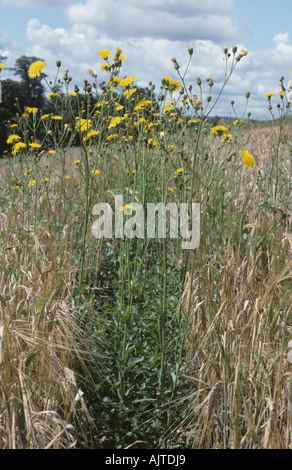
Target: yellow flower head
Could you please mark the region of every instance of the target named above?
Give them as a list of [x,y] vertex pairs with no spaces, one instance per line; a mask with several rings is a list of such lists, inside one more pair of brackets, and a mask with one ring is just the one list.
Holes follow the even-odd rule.
[[242,49],[239,51],[239,55],[242,57],[247,55],[248,53],[246,50]]
[[120,117],[116,117],[112,119],[108,127],[108,129],[115,127],[120,123],[122,119]]
[[13,155],[15,155],[20,149],[25,148],[26,148],[26,144],[22,142],[19,142],[15,143],[15,144],[13,148]]
[[75,128],[81,131],[82,132],[86,132],[90,129],[91,125],[91,120],[81,119],[79,119],[79,117],[77,119],[76,117],[77,123],[75,127]]
[[111,65],[109,63],[105,63],[103,64],[98,68],[102,71],[106,71],[107,69],[111,67]]
[[175,91],[181,88],[182,88],[182,87],[181,83],[177,80],[171,79],[170,81],[169,79],[169,82],[168,86],[170,91]]
[[125,94],[126,98],[128,98],[133,95],[136,91],[136,88],[131,88],[133,89],[127,90],[124,91],[124,96]]
[[134,211],[135,213],[136,209],[135,206],[134,206],[131,204],[127,204],[122,207],[123,212],[124,212],[128,215],[132,215],[130,214]]
[[20,136],[15,134],[11,134],[8,138],[6,142],[8,143],[6,144],[12,144],[19,141],[20,139],[21,141],[21,137]]
[[136,77],[129,76],[129,77],[124,78],[120,80],[120,82],[119,86],[122,87],[126,87],[134,83],[134,81],[138,78]]
[[146,100],[145,98],[143,99],[135,106],[134,110],[136,111],[142,108],[143,107],[147,106],[147,105],[151,104],[151,101],[150,100]]
[[31,143],[28,145],[33,148],[40,148],[41,146],[39,143],[35,142]]
[[88,133],[87,131],[87,133],[83,140],[86,141],[96,136],[99,132],[99,131],[90,130]]
[[40,60],[32,63],[29,68],[28,73],[29,78],[34,79],[32,78],[40,77],[40,75],[42,71],[46,66],[46,62]]
[[106,140],[110,141],[111,140],[112,140],[117,137],[118,137],[118,134],[112,134],[108,136]]
[[227,133],[228,131],[228,130],[225,126],[219,125],[216,126],[212,128],[211,129],[211,134],[213,134],[217,136],[218,135],[220,136]]
[[0,72],[1,70],[1,69],[6,68],[7,68],[7,66],[1,63],[0,64]]
[[247,165],[252,168],[255,164],[256,163],[254,157],[248,151],[244,150],[241,151],[242,159],[244,164]]
[[52,116],[51,115],[51,119],[56,120],[62,120],[62,116],[56,115]]
[[38,108],[36,107],[26,107],[26,111],[29,113],[36,113],[38,112]]
[[36,180],[32,179],[34,180],[30,180],[28,183],[28,186],[34,186],[36,184]]
[[104,50],[100,50],[98,53],[99,56],[106,60],[107,60],[110,55],[111,54],[110,49],[102,49]]

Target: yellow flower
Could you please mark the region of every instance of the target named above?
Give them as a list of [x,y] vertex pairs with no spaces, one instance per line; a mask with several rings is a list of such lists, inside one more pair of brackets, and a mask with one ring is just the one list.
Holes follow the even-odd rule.
[[111,65],[107,63],[102,64],[99,68],[101,71],[106,71],[106,69],[111,67]]
[[112,140],[117,137],[118,137],[118,134],[112,134],[108,136],[106,140],[110,141],[111,140]]
[[49,117],[49,115],[47,114],[43,114],[45,115],[41,116],[41,119],[45,119]]
[[122,87],[126,87],[134,83],[134,81],[138,78],[136,77],[129,77],[131,76],[121,79],[119,86]]
[[183,172],[183,168],[178,168],[180,169],[177,169],[175,173],[178,174],[182,173]]
[[8,143],[6,144],[11,144],[15,142],[17,142],[22,139],[21,138],[20,136],[15,134],[11,134],[8,138],[6,142]]
[[143,99],[135,106],[134,110],[136,111],[142,108],[143,107],[147,106],[152,103],[151,102],[150,100],[146,100],[145,98]]
[[10,125],[11,129],[13,127],[18,127],[18,124],[15,123]]
[[242,159],[244,164],[247,165],[252,168],[255,164],[256,163],[254,157],[248,151],[244,150],[241,151]]
[[182,87],[181,83],[177,80],[170,79],[168,83],[168,87],[170,91],[175,91]]
[[68,92],[68,95],[73,96],[77,96],[77,93],[75,92]]
[[1,63],[0,64],[0,70],[4,68],[7,68],[7,66]]
[[242,49],[239,51],[239,55],[242,57],[247,55],[248,53],[246,50]]
[[120,117],[116,117],[112,119],[108,127],[108,129],[115,127],[120,123],[122,119]]
[[285,92],[284,91],[280,91],[279,94],[281,97],[285,95]]
[[133,170],[132,171],[131,169],[130,174],[134,174],[133,175],[137,173],[139,173],[139,171]]
[[34,186],[36,184],[36,180],[31,180],[28,182],[28,186]]
[[50,182],[50,179],[49,178],[45,178],[40,181],[44,182]]
[[32,63],[29,68],[28,73],[29,78],[34,79],[32,78],[40,77],[40,74],[42,71],[46,66],[46,62],[42,61],[36,61]]
[[55,150],[48,150],[48,153],[51,154],[55,154],[56,153]]
[[196,107],[198,107],[202,105],[202,101],[197,98],[197,95],[193,95],[193,102]]
[[266,97],[268,97],[269,98],[273,96],[275,96],[275,94],[270,92],[271,93],[267,93],[263,96]]
[[79,164],[80,162],[80,160],[76,160],[72,163],[75,164]]
[[104,50],[100,50],[98,53],[99,56],[106,60],[107,60],[110,54],[111,54],[110,49],[102,49]]
[[229,131],[228,130],[225,126],[219,125],[216,126],[212,128],[211,129],[211,134],[213,134],[217,136],[217,135],[222,136],[220,135],[225,134]]
[[124,92],[124,96],[125,94],[126,98],[129,98],[133,94],[136,92],[136,88],[132,88],[134,89],[126,90]]
[[97,170],[93,170],[90,172],[96,175],[98,175],[102,173],[100,171],[96,169]]
[[67,175],[66,174],[65,179],[70,179],[70,177],[71,176]]
[[127,204],[122,207],[123,213],[124,211],[127,215],[131,215],[132,211],[136,211],[135,205],[134,207],[132,204]]
[[32,143],[30,143],[29,146],[33,148],[39,148],[42,146],[38,143],[34,142]]
[[91,138],[96,136],[99,132],[99,131],[90,130],[88,133],[87,131],[87,133],[83,140],[85,141],[90,139]]
[[173,188],[169,187],[167,188],[169,192],[171,192],[175,191]]
[[77,120],[77,124],[76,124],[75,128],[81,131],[81,132],[85,132],[89,130],[91,126],[91,120],[81,119],[80,120],[78,116],[76,119]]
[[22,142],[19,142],[15,144],[13,148],[13,155],[14,155],[22,148],[26,148],[26,144]]
[[19,185],[15,185],[12,189],[20,189],[20,186]]
[[24,176],[25,176],[33,170],[31,169],[29,169],[24,172]]
[[51,119],[56,120],[62,120],[62,116],[56,115],[52,116],[51,115]]
[[39,108],[33,107],[26,107],[27,112],[32,113],[37,113],[38,109]]
[[148,144],[150,147],[154,147],[158,144],[153,140],[155,139],[152,138],[148,139]]
[[47,95],[47,99],[49,99],[53,97],[57,96],[57,93],[51,93]]

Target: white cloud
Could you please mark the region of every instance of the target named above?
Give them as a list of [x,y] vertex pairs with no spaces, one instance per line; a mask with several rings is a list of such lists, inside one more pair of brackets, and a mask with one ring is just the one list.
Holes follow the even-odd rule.
[[18,44],[17,43],[17,42],[12,39],[3,29],[0,29],[0,49],[2,54],[4,48],[16,48]]
[[[99,71],[99,67],[103,62],[96,53],[101,49],[109,47],[113,53],[116,47],[121,47],[128,58],[124,62],[122,74],[138,76],[137,84],[144,87],[150,80],[156,84],[156,92],[158,93],[162,76],[169,75],[174,78],[178,78],[171,58],[175,56],[183,72],[188,60],[188,52],[185,41],[154,37],[136,37],[130,36],[119,40],[90,23],[85,27],[83,22],[76,21],[70,29],[60,28],[53,28],[48,25],[43,24],[37,19],[31,19],[27,25],[27,37],[32,44],[32,48],[27,55],[34,55],[47,61],[47,72],[52,80],[56,72],[55,64],[57,59],[62,60],[62,68],[69,68],[69,74],[73,77],[72,86],[76,83],[80,86],[84,79],[91,79],[85,71],[90,67],[98,73],[98,81],[101,82],[106,77]],[[264,94],[270,91],[276,93],[280,91],[278,86],[280,76],[287,74],[291,67],[291,48],[288,32],[274,36],[274,48],[256,52],[251,52],[239,62],[214,112],[221,115],[233,115],[229,100],[234,99],[236,108],[240,116],[245,106],[245,94],[248,90],[251,94],[248,111],[252,112],[252,117],[261,117],[268,114]],[[223,46],[211,40],[198,39],[190,42],[194,49],[194,54],[188,73],[187,86],[193,84],[193,93],[199,93],[196,83],[197,76],[202,78],[205,97],[208,90],[206,79],[210,76],[214,82],[213,92],[215,96],[220,90],[224,78],[225,68]],[[246,49],[245,44],[239,44],[238,49]],[[287,81],[291,76],[287,75]]]
[[[235,19],[234,0],[199,0],[145,0],[141,3],[137,0],[83,0],[76,3],[59,0],[46,0],[47,4],[67,5],[66,14],[72,25],[68,28],[63,27],[55,28],[49,24],[43,24],[36,16],[28,21],[26,33],[32,47],[21,50],[21,54],[39,57],[47,62],[46,72],[52,81],[56,73],[56,60],[62,60],[62,71],[67,67],[72,78],[71,87],[77,84],[82,86],[84,79],[92,80],[86,72],[90,67],[98,73],[98,83],[106,77],[98,70],[103,61],[96,53],[101,49],[109,47],[113,53],[116,47],[121,47],[128,58],[123,63],[122,74],[138,76],[137,84],[145,87],[150,80],[155,84],[158,94],[162,76],[169,75],[173,78],[178,78],[171,58],[175,56],[183,72],[189,57],[186,45],[191,44],[195,50],[187,76],[187,86],[193,85],[193,93],[199,93],[196,81],[198,75],[202,79],[205,98],[209,90],[206,80],[209,76],[214,80],[213,95],[213,102],[221,87],[225,71],[223,48],[226,44],[238,44],[238,48],[247,49],[240,35],[241,26]],[[262,96],[268,92],[279,93],[279,78],[285,74],[285,86],[291,77],[291,64],[292,49],[289,33],[280,31],[274,37],[272,48],[255,52],[250,51],[238,64],[213,113],[223,115],[233,115],[229,100],[234,99],[239,116],[245,107],[245,94],[248,90],[251,94],[249,109],[254,117],[262,117],[268,115],[266,101]],[[8,35],[0,29],[0,43],[2,50],[14,47]],[[21,0],[21,4],[40,5],[45,2],[37,0]],[[9,4],[16,4],[18,0],[9,0]],[[1,5],[7,0],[0,0]],[[10,59],[15,57],[9,53]]]
[[220,42],[241,37],[240,27],[235,18],[229,17],[233,10],[233,0],[223,0],[219,2],[214,0],[191,0],[167,0],[148,0],[141,2],[134,0],[88,0],[68,6],[68,18],[73,23],[79,23],[92,25],[113,37],[121,39],[128,37],[150,37],[189,41],[196,39],[210,39]]

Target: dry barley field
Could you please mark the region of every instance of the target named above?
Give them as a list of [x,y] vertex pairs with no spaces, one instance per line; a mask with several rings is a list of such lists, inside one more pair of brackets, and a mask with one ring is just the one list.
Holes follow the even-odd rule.
[[[184,76],[174,61],[174,78],[164,77],[158,92],[150,82],[145,90],[135,86],[136,77],[119,77],[124,54],[118,48],[111,59],[108,49],[98,52],[104,68],[108,73],[108,82],[99,85],[92,69],[82,91],[73,85],[67,73],[58,81],[50,82],[52,110],[47,113],[28,104],[11,119],[5,138],[9,147],[0,160],[0,449],[68,449],[75,448],[116,449],[292,449],[292,375],[291,268],[292,254],[291,179],[292,129],[289,102],[281,85],[278,98],[267,92],[262,105],[271,109],[271,120],[264,125],[251,121],[248,116],[212,122],[212,107],[220,97],[212,94],[213,81],[198,79],[191,89],[186,86]],[[184,250],[184,234],[148,237],[137,236],[138,212],[150,203],[179,208],[192,202],[200,204],[199,246]],[[97,217],[94,207],[98,203],[108,204],[114,214],[109,226],[117,227],[119,216],[135,236],[95,236],[92,229]],[[229,71],[222,83],[222,91],[239,60],[246,60],[247,53],[233,48],[232,53],[225,52],[226,67]],[[46,63],[38,61],[31,64],[28,73],[32,80],[41,78]],[[124,200],[118,214],[115,204],[117,194]],[[99,226],[101,233],[109,221],[105,220]],[[187,53],[190,62],[193,52],[189,46]]]

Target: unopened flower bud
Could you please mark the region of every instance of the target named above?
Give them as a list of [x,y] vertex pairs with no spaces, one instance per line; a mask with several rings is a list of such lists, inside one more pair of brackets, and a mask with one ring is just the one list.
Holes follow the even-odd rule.
[[235,54],[237,51],[237,46],[235,46],[232,48],[232,52]]
[[202,83],[202,81],[200,77],[199,77],[197,77],[197,83],[200,87]]
[[59,60],[56,61],[56,65],[59,69],[61,66],[61,61]]
[[249,99],[250,97],[250,92],[246,92],[246,98]]
[[193,46],[192,48],[189,44],[188,47],[188,52],[190,56],[193,54]]

